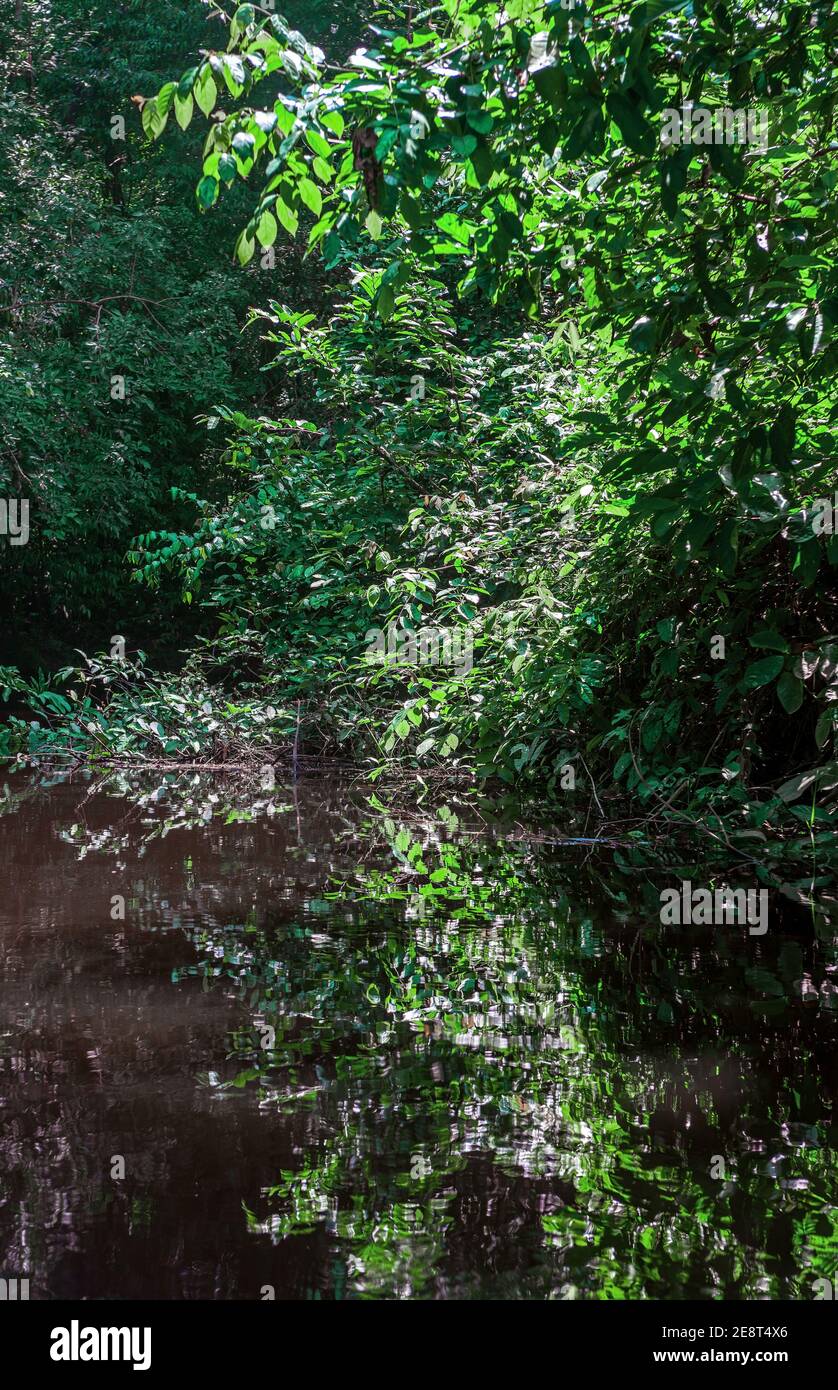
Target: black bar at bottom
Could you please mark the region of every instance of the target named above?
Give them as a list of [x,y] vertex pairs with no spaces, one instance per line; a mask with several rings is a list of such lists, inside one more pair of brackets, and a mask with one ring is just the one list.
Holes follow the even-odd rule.
[[127,1374],[142,1384],[156,1376],[208,1373],[215,1384],[226,1375],[289,1375],[300,1359],[319,1380],[331,1367],[345,1375],[354,1362],[354,1376],[380,1383],[384,1357],[395,1373],[394,1354],[407,1358],[403,1368],[424,1375],[450,1374],[457,1363],[478,1373],[490,1354],[493,1378],[498,1379],[497,1353],[529,1361],[539,1345],[555,1369],[579,1362],[590,1372],[644,1373],[664,1384],[715,1367],[799,1375],[823,1365],[835,1335],[834,1304],[815,1302],[677,1302],[561,1301],[542,1303],[467,1303],[415,1307],[416,1303],[126,1302],[0,1302],[0,1333],[7,1370],[21,1355],[26,1369],[56,1380]]

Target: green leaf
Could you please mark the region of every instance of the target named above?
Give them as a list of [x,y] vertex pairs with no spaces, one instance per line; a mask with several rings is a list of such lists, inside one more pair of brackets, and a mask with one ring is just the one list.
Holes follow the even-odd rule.
[[[827,768],[819,769],[820,768],[810,769],[796,775],[784,783],[778,788],[777,795],[784,801],[789,803],[794,801],[816,784],[821,773],[831,770],[828,764]],[[838,764],[831,764],[832,769],[838,768]]]
[[764,628],[757,631],[749,638],[749,642],[753,647],[778,652],[789,652],[789,643],[777,630]]
[[238,170],[237,162],[230,154],[225,154],[220,157],[218,165],[218,174],[223,183],[229,184],[236,178]]
[[158,111],[161,117],[167,116],[177,89],[177,84],[173,82],[168,82],[161,87],[155,99],[155,103]]
[[471,156],[470,163],[479,185],[483,186],[488,183],[494,172],[494,164],[491,152],[487,145],[479,143]]
[[255,241],[245,230],[240,235],[236,243],[235,252],[236,257],[240,265],[246,265],[252,258],[255,251]]
[[629,147],[636,152],[647,156],[653,153],[655,145],[655,135],[635,105],[620,92],[613,92],[608,95],[606,103],[608,111]]
[[278,230],[276,219],[270,210],[265,210],[262,214],[256,228],[256,237],[263,248],[268,248],[275,242]]
[[815,743],[818,748],[823,748],[826,744],[833,729],[834,725],[834,707],[827,707],[820,714],[816,724],[815,733]]
[[649,316],[643,315],[634,322],[629,334],[629,345],[635,352],[642,353],[653,352],[657,342],[657,325]]
[[784,656],[779,654],[763,658],[748,665],[744,674],[742,685],[745,690],[751,690],[767,685],[778,676],[784,665]]
[[437,226],[448,235],[464,245],[468,244],[475,230],[472,224],[464,223],[452,213],[445,213],[437,219]]
[[804,692],[803,682],[790,671],[784,671],[778,679],[776,690],[779,701],[788,714],[793,714],[798,710],[803,702]]
[[209,117],[215,107],[217,99],[217,88],[210,68],[207,63],[201,70],[195,84],[194,95],[198,105],[205,116]]
[[275,207],[276,214],[279,221],[292,238],[295,237],[298,229],[298,216],[296,212],[288,206],[282,197],[278,195]]
[[147,137],[151,139],[157,139],[162,132],[167,122],[167,115],[161,115],[154,100],[150,99],[143,106],[141,117],[142,126]]
[[315,154],[325,160],[329,160],[331,156],[332,150],[328,141],[317,131],[311,128],[306,128],[305,133],[305,138],[310,147]]
[[[253,114],[254,121],[259,129],[266,135],[271,135],[277,128],[279,121],[277,112],[256,110]],[[293,124],[293,117],[290,122]]]
[[464,134],[462,135],[453,135],[451,143],[455,152],[463,157],[467,157],[471,155],[477,147],[478,143],[476,136],[472,134]]
[[199,71],[199,67],[195,66],[183,74],[178,84],[178,94],[181,99],[185,100],[187,96],[191,95],[194,83]]
[[664,727],[663,713],[653,709],[643,720],[641,739],[643,748],[648,752],[652,752],[657,746],[660,741]]
[[176,119],[181,130],[185,130],[188,126],[192,118],[194,107],[193,97],[190,93],[186,98],[182,99],[179,95],[175,96],[174,104]]
[[297,184],[297,190],[302,201],[316,217],[319,217],[322,209],[322,195],[316,184],[307,177],[302,177]]
[[237,55],[229,54],[224,55],[222,73],[227,89],[233,97],[238,97],[244,88],[245,80],[245,69],[241,58]]
[[216,178],[210,176],[206,176],[202,178],[197,187],[197,198],[200,206],[206,210],[214,204],[218,197],[219,183]]
[[533,75],[533,83],[538,94],[558,112],[564,107],[568,91],[568,79],[561,65],[557,64],[553,64],[537,69]]
[[466,111],[466,120],[471,129],[482,135],[487,135],[492,131],[494,123],[490,114],[484,110]]
[[377,307],[379,316],[383,321],[387,321],[391,317],[395,304],[395,296],[393,286],[388,283],[382,285],[377,301]]
[[338,137],[342,136],[345,128],[345,121],[339,110],[334,109],[325,112],[321,112],[319,123],[334,132]]
[[232,149],[235,155],[244,163],[250,162],[254,158],[255,152],[255,141],[253,136],[243,131],[238,131],[234,137],[232,143]]
[[539,145],[546,155],[552,156],[558,144],[560,134],[558,124],[552,119],[547,119],[539,125],[537,136]]

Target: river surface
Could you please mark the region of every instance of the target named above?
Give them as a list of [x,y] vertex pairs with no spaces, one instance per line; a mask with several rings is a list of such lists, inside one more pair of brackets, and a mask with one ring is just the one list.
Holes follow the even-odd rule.
[[453,802],[388,814],[351,784],[310,779],[243,798],[207,778],[135,790],[83,782],[42,785],[10,777],[0,814],[0,1277],[29,1278],[32,1299],[682,1298],[812,1298],[816,1280],[835,1274],[838,1224],[838,986],[835,921],[777,897],[764,937],[741,926],[661,926],[660,887],[681,877],[624,848],[558,845],[475,821]]

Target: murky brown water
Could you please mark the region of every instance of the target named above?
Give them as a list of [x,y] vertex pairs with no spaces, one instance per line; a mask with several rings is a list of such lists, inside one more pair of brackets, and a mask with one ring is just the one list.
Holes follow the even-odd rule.
[[[0,1218],[6,1271],[31,1271],[31,1296],[107,1298],[258,1297],[261,1285],[274,1282],[278,1295],[301,1296],[315,1285],[323,1240],[300,1241],[292,1256],[247,1236],[241,1203],[293,1161],[294,1139],[287,1117],[260,1110],[251,1093],[218,1094],[196,1082],[197,1074],[223,1065],[237,1020],[237,989],[203,990],[189,979],[174,983],[171,976],[193,955],[179,926],[237,920],[268,900],[299,903],[319,876],[312,853],[289,842],[281,827],[229,826],[223,833],[178,831],[139,850],[137,817],[110,798],[95,798],[83,807],[83,821],[92,833],[110,827],[135,841],[118,858],[93,852],[79,862],[77,850],[58,836],[77,820],[80,789],[60,787],[2,821],[2,1020],[0,1058],[3,1173]],[[113,894],[126,897],[125,922],[111,920]],[[114,1155],[125,1157],[125,1181],[110,1178]],[[317,836],[317,797],[306,823],[308,835]]]
[[[760,943],[742,933],[665,935],[609,864],[460,837],[446,817],[374,843],[357,796],[327,781],[277,791],[252,819],[208,819],[221,805],[196,794],[193,823],[160,832],[167,799],[146,806],[70,784],[37,791],[18,779],[0,822],[0,978],[0,1276],[29,1277],[32,1298],[239,1299],[337,1297],[810,1297],[813,1278],[835,1269],[837,1229],[835,935],[785,921]],[[405,867],[444,874],[430,912],[400,893]],[[398,877],[368,881],[366,903],[327,896],[349,877],[395,868]],[[815,997],[801,998],[804,975]]]

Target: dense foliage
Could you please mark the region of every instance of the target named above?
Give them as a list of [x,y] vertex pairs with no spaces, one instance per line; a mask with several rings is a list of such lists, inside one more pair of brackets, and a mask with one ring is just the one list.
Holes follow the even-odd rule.
[[[322,24],[302,36],[270,6],[208,7],[215,39],[152,94],[162,59],[133,60],[142,113],[129,138],[141,152],[146,204],[119,256],[142,265],[141,296],[164,296],[165,241],[177,232],[186,307],[171,325],[179,358],[170,383],[150,315],[123,302],[108,315],[109,354],[146,352],[156,381],[125,412],[125,478],[94,429],[95,465],[74,449],[76,505],[112,486],[120,501],[97,525],[123,540],[145,609],[171,623],[177,590],[196,629],[183,675],[163,679],[138,662],[106,659],[37,686],[8,669],[6,686],[36,710],[37,730],[18,713],[7,726],[8,747],[147,757],[218,756],[219,741],[349,752],[359,760],[470,770],[556,799],[577,786],[598,806],[616,789],[692,824],[724,805],[743,834],[758,839],[790,816],[814,844],[838,784],[835,756],[834,511],[836,280],[835,14],[832,5],[737,3],[447,0],[418,14],[410,6],[377,18],[355,54]],[[660,137],[689,108],[751,112],[761,137],[705,144]],[[56,539],[78,556],[104,542],[63,511],[58,533],[38,532],[13,582],[46,584]],[[448,663],[369,662],[372,629],[393,634],[404,650],[427,628],[446,635]],[[257,390],[225,344],[245,284],[254,312],[246,351],[270,369]],[[219,270],[219,244],[245,267],[307,255],[280,290],[246,271]],[[44,303],[39,314],[62,383],[81,368]],[[179,191],[196,123],[204,138],[193,218]],[[41,159],[58,161],[63,141],[45,129],[37,143]],[[163,32],[192,37],[162,5]],[[92,164],[74,159],[73,178],[86,191]],[[109,584],[124,582],[114,539]],[[198,443],[190,415],[203,414],[208,431]],[[46,300],[44,267],[29,265]]]
[[28,670],[60,664],[76,648],[109,650],[111,634],[127,633],[131,648],[147,645],[169,665],[196,622],[172,590],[169,604],[152,609],[131,582],[125,552],[137,531],[186,522],[190,512],[172,498],[171,487],[189,488],[199,478],[204,491],[224,496],[216,459],[194,417],[211,404],[271,406],[256,338],[241,333],[249,304],[300,279],[297,255],[241,277],[230,270],[230,244],[245,201],[233,199],[212,225],[194,204],[186,138],[155,146],[145,137],[132,98],[160,83],[173,62],[182,62],[220,28],[200,3],[132,0],[115,8],[104,0],[3,0],[0,4],[0,115],[4,136],[0,165],[0,401],[4,425],[0,453],[0,496],[29,500],[31,536],[23,547],[0,546],[0,582],[14,621],[4,624],[0,657]]

